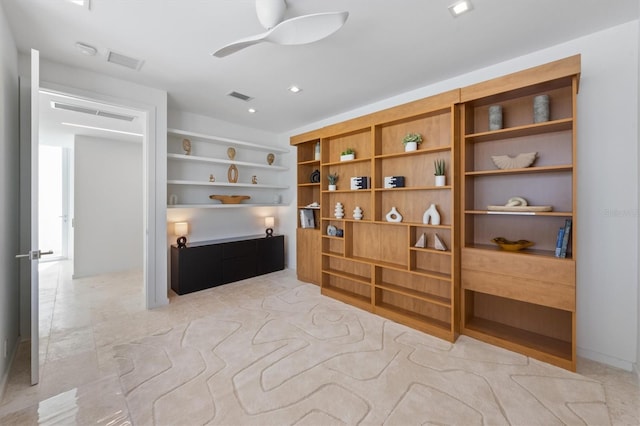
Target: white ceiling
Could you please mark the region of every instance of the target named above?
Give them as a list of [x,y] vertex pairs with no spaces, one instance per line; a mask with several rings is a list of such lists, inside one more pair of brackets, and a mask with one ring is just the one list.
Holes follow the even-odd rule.
[[[447,8],[454,0],[288,0],[288,16],[319,12],[347,10],[350,14],[344,28],[320,42],[301,46],[255,45],[225,58],[215,58],[209,54],[232,41],[264,31],[256,18],[254,0],[92,0],[90,9],[74,5],[67,0],[2,0],[19,51],[37,48],[43,58],[168,91],[169,109],[192,112],[251,127],[279,133],[410,90],[638,18],[639,0],[472,0],[475,10],[457,18],[452,17]],[[136,71],[106,62],[107,49],[144,60],[142,68]],[[99,50],[97,56],[83,56],[73,46],[78,41],[95,46]],[[248,103],[226,96],[232,89],[255,98]],[[295,95],[286,90],[292,84],[300,85],[304,91]],[[249,106],[258,109],[256,114],[247,113]]]

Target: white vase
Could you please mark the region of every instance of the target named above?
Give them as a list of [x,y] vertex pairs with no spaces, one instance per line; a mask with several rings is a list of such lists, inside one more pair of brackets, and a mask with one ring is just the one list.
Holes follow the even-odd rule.
[[328,186],[328,190],[331,191],[335,191],[337,189],[337,185],[334,184],[334,185],[329,184]]
[[418,146],[417,142],[406,142],[405,145],[405,152],[414,151],[416,151]]
[[440,225],[441,218],[439,212],[438,212],[435,204],[431,204],[429,208],[424,212],[423,217],[423,224],[428,224],[430,221],[432,225]]
[[345,155],[341,155],[340,157],[340,161],[345,161],[354,160],[355,158],[355,154],[347,154]]
[[442,175],[436,175],[435,178],[435,185],[436,187],[440,187],[445,186],[446,182],[446,176]]
[[395,206],[394,205],[388,213],[387,213],[385,217],[388,222],[394,222],[398,223],[402,221],[403,217],[397,210]]
[[335,218],[340,219],[342,219],[344,216],[344,210],[343,205],[339,202],[337,202],[334,210],[334,214]]
[[356,220],[361,220],[363,216],[363,212],[361,208],[358,206],[357,205],[353,212],[353,219]]

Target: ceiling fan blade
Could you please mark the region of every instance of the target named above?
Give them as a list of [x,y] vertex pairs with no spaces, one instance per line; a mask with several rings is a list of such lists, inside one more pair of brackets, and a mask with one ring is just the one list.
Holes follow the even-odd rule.
[[257,35],[244,38],[229,44],[211,54],[216,57],[221,58],[258,43],[265,41],[283,45],[295,45],[311,43],[322,39],[332,34],[341,28],[347,20],[349,12],[329,12],[327,13],[321,13],[305,15],[285,20],[266,32]]
[[332,34],[341,28],[347,20],[349,12],[329,12],[325,13],[310,14],[292,18],[281,22],[265,34],[264,40],[283,45],[295,45],[311,43],[322,39]]
[[270,34],[271,31],[267,31],[267,32],[252,36],[240,39],[221,48],[216,51],[212,55],[219,58],[225,57],[236,52],[245,48],[261,42],[266,41],[266,37]]

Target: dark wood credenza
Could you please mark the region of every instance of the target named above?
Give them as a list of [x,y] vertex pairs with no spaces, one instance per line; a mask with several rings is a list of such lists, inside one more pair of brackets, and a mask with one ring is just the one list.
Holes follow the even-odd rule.
[[279,235],[271,237],[256,236],[232,238],[190,243],[184,248],[179,248],[175,245],[171,245],[171,287],[174,292],[181,295],[273,272],[284,269],[284,235]]

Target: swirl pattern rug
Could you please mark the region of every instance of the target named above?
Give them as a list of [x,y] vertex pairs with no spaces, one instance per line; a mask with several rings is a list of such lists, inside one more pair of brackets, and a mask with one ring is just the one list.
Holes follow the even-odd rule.
[[279,278],[276,273],[268,279],[230,284],[186,296],[207,307],[210,315],[171,327],[115,348],[120,381],[134,425],[394,425],[429,424],[501,425],[611,424],[603,386],[598,382],[544,363],[462,336],[452,344],[323,296],[317,286]]

